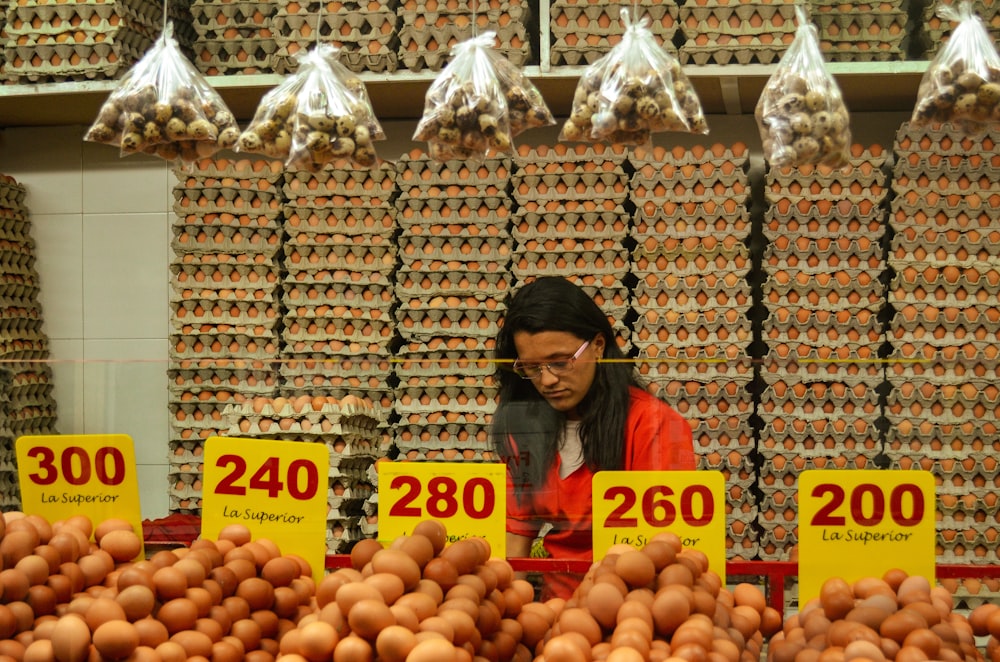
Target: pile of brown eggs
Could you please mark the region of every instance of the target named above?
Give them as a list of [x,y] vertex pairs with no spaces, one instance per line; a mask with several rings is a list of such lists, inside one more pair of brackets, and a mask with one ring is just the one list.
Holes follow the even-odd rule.
[[248,662],[483,662],[520,661],[571,662],[685,659],[718,662],[748,662],[758,659],[766,637],[781,628],[780,614],[766,606],[758,587],[742,583],[732,591],[725,590],[701,553],[683,549],[677,536],[660,535],[642,550],[618,545],[588,572],[572,598],[537,602],[533,584],[516,576],[507,560],[492,558],[489,543],[476,537],[447,543],[444,525],[426,520],[387,547],[372,539],[360,541],[350,553],[351,567],[336,569],[316,584],[307,561],[294,554],[282,554],[272,540],[251,538],[249,530],[239,524],[224,528],[216,540],[198,539],[190,547],[157,552],[142,559],[140,540],[127,521],[112,518],[93,527],[83,515],[50,524],[39,516],[9,513],[0,519],[0,662],[98,662],[102,660]]
[[785,619],[783,631],[770,638],[767,662],[812,662],[819,659],[848,661],[861,658],[875,662],[894,659],[898,662],[916,662],[924,660],[943,660],[951,662],[983,660],[983,656],[976,648],[971,620],[955,611],[951,593],[944,587],[931,585],[925,577],[908,574],[900,570],[890,570],[882,577],[865,577],[851,584],[840,578],[832,578],[823,583],[819,597],[808,601],[797,614]]

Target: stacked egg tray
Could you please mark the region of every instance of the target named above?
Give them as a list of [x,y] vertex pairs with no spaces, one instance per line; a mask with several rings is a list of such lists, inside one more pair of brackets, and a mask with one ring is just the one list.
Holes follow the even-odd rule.
[[17,466],[15,443],[18,436],[13,432],[8,423],[8,408],[9,402],[6,396],[11,386],[11,371],[0,367],[0,512],[21,510],[20,489]]
[[475,33],[496,32],[493,47],[516,67],[530,64],[532,54],[530,38],[531,4],[526,0],[478,0],[474,2],[455,0],[403,0],[397,9],[399,32],[398,62],[412,72],[429,70],[438,72],[446,65],[454,46],[473,37]]
[[[69,3],[40,0],[22,0],[18,2],[2,3],[6,14],[3,45],[3,77],[7,82],[24,83],[110,79],[119,77],[138,61],[158,36],[163,24],[163,5],[145,0],[116,0],[109,2],[89,0]],[[185,6],[174,12],[175,30],[179,41],[183,44],[185,35],[190,37],[190,19],[183,19]]]
[[512,285],[510,224],[512,203],[507,188],[512,165],[509,158],[489,158],[477,163],[433,161],[419,148],[397,161],[399,238],[401,265],[397,274],[398,330],[402,342],[394,369],[399,386],[394,410],[398,420],[394,443],[401,455],[418,460],[451,459],[457,457],[473,460],[490,459],[488,429],[495,406],[492,353],[504,302]]
[[550,60],[553,65],[584,65],[591,64],[604,55],[620,42],[624,31],[624,24],[620,13],[623,8],[636,7],[639,18],[649,18],[649,28],[668,52],[677,53],[673,41],[678,30],[678,7],[674,1],[644,0],[637,2],[621,3],[610,0],[553,0],[550,9],[550,29],[552,40],[550,48]]
[[279,74],[294,71],[297,66],[296,57],[310,49],[318,40],[338,47],[340,61],[351,71],[391,72],[397,70],[399,37],[397,22],[397,0],[375,0],[371,1],[347,0],[279,0],[272,22],[276,46],[275,65]]
[[200,160],[190,169],[176,171],[171,271],[168,404],[170,415],[170,511],[192,513],[200,509],[200,458],[204,440],[228,430],[223,412],[228,405],[256,396],[272,396],[276,386],[280,323],[281,182],[283,175],[279,161],[217,159]]
[[516,282],[525,283],[541,276],[563,276],[574,282],[590,294],[612,322],[618,345],[627,354],[630,349],[630,332],[626,323],[629,306],[629,291],[624,281],[630,273],[627,252],[623,244],[628,235],[626,204],[628,200],[629,175],[626,170],[626,151],[620,147],[559,144],[553,147],[519,147],[511,177],[512,195],[518,206],[514,220],[514,254],[512,274]]
[[796,29],[794,2],[783,0],[777,2],[748,0],[694,0],[679,6],[679,24],[685,40],[678,50],[681,64],[775,64],[793,40]]
[[827,61],[842,62],[863,62],[901,60],[905,59],[908,45],[908,0],[853,0],[846,3],[841,0],[811,0],[812,19],[818,30],[821,49]]
[[383,411],[392,407],[392,345],[396,331],[394,274],[397,268],[396,211],[392,203],[396,192],[395,176],[390,165],[368,169],[333,168],[314,173],[303,171],[287,173],[284,185],[285,205],[284,277],[282,304],[285,316],[282,335],[281,394],[286,395],[362,395]]
[[797,505],[795,495],[798,474],[803,470],[825,468],[875,468],[874,461],[881,450],[881,434],[875,424],[880,414],[879,389],[885,378],[882,357],[885,335],[879,315],[884,307],[885,237],[887,226],[887,157],[879,147],[854,146],[849,168],[837,171],[824,167],[768,170],[764,187],[768,206],[764,226],[765,233],[763,300],[767,311],[761,329],[767,349],[761,364],[763,387],[757,412],[763,423],[758,444],[762,462],[757,483],[761,492],[761,559],[780,560],[796,542]]
[[53,390],[48,338],[43,329],[42,309],[39,300],[40,289],[38,275],[34,267],[35,253],[29,212],[24,203],[26,192],[24,187],[11,178],[0,175],[0,355],[6,375],[3,393],[5,415],[3,428],[10,429],[14,439],[21,435],[54,433],[57,416]]
[[225,418],[229,425],[227,436],[324,444],[329,452],[329,471],[327,481],[327,553],[345,553],[353,543],[363,538],[374,537],[377,531],[377,519],[369,519],[362,508],[374,492],[369,473],[378,459],[386,456],[387,448],[383,442],[382,429],[386,421],[374,407],[353,396],[343,397],[302,395],[293,398],[260,396],[225,408]]
[[754,402],[749,387],[754,373],[748,348],[752,340],[750,283],[747,279],[751,264],[748,240],[751,232],[747,148],[716,145],[713,149],[656,148],[645,158],[632,158],[631,200],[636,210],[630,234],[635,243],[630,271],[638,279],[630,303],[636,317],[632,332],[639,372],[654,394],[669,403],[691,423],[699,469],[723,472],[727,482],[727,518],[734,526],[726,533],[730,557],[753,558],[757,552],[751,524],[756,519],[756,509],[750,489],[754,482],[751,454],[754,445],[750,420]]
[[1000,530],[1000,512],[994,495],[1000,480],[995,454],[1000,450],[1000,313],[1000,187],[995,174],[1000,162],[996,149],[1000,136],[996,130],[971,138],[948,125],[925,129],[904,124],[897,133],[891,222],[894,233],[889,262],[895,273],[887,298],[894,311],[889,336],[893,351],[887,372],[890,385],[885,411],[889,424],[885,450],[894,468],[920,467],[933,472],[938,483],[938,557],[950,563],[998,563],[995,541]]
[[264,0],[192,0],[190,9],[196,37],[192,46],[194,53],[193,63],[200,72],[206,75],[272,73],[276,71],[276,56],[277,48],[273,23],[278,3]]
[[[930,60],[934,58],[942,46],[946,43],[957,24],[944,19],[937,15],[938,3],[928,2],[923,8],[920,15],[920,28],[917,38],[917,50],[921,53],[920,57]],[[1000,48],[1000,4],[992,0],[971,0],[972,10],[982,21],[994,44]]]

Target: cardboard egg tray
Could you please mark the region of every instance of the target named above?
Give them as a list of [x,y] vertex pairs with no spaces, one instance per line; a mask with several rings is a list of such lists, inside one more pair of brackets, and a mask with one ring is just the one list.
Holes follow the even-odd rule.
[[619,165],[628,159],[629,153],[625,146],[601,143],[597,144],[575,144],[559,143],[555,145],[519,145],[512,162],[516,174],[518,169],[526,174],[536,173],[539,169],[546,170],[551,163],[562,164],[562,169],[567,172],[573,169],[570,164],[576,164],[576,170],[589,171],[601,168],[607,160]]
[[[695,445],[696,456],[712,452],[719,452],[743,454],[752,453],[756,446],[753,427],[748,420],[744,420],[742,415],[736,416],[706,415],[689,420]],[[667,399],[660,389],[658,397]],[[656,388],[655,383],[652,388]]]
[[619,279],[628,273],[628,262],[625,254],[621,251],[609,250],[571,251],[558,253],[533,251],[517,248],[510,266],[520,281],[536,276],[567,275],[581,271],[586,271],[592,274],[612,275]]
[[[591,64],[621,41],[624,29],[619,6],[606,1],[585,3],[574,0],[555,0],[550,7],[550,33],[554,39],[551,48],[551,65],[571,65]],[[638,17],[649,19],[649,28],[665,50],[676,52],[672,40],[678,28],[677,22],[678,12],[677,4],[673,1],[658,3],[647,0],[633,4],[638,8]]]
[[468,237],[430,236],[409,236],[403,235],[400,239],[399,259],[402,264],[416,270],[415,261],[437,261],[464,263],[475,263],[487,261],[505,265],[511,262],[511,245],[502,237],[486,237],[472,236]]
[[317,42],[317,35],[325,43],[329,43],[341,50],[337,58],[351,71],[391,72],[396,70],[398,62],[398,28],[396,11],[386,3],[376,11],[369,10],[368,5],[355,7],[343,13],[328,11],[319,14],[320,3],[300,3],[297,11],[289,12],[287,3],[278,6],[271,23],[278,49],[275,55],[276,69],[279,73],[288,73],[296,70],[298,62],[296,56],[309,50]]
[[767,275],[767,279],[763,285],[764,302],[768,306],[790,306],[837,311],[861,308],[875,311],[883,304],[885,285],[876,279],[864,283],[844,284],[835,276],[849,276],[855,279],[859,274],[871,275],[866,270],[842,270],[834,274],[828,274],[819,289],[812,279],[816,275],[803,270],[775,270]]
[[329,272],[319,271],[315,273],[300,272],[285,283],[283,300],[289,311],[306,316],[324,316],[332,314],[349,316],[370,315],[372,319],[378,319],[393,308],[397,302],[392,286],[379,284],[361,285],[349,283],[333,278]]
[[398,333],[406,340],[419,341],[445,335],[476,338],[491,337],[499,330],[499,324],[502,314],[498,311],[484,311],[465,309],[434,309],[426,311],[400,310],[396,312]]
[[988,177],[1000,164],[1000,155],[976,151],[964,156],[957,154],[944,154],[924,155],[919,152],[908,152],[900,154],[893,167],[894,183],[902,188],[913,181],[917,187],[926,188],[934,184],[940,187],[964,182],[966,188],[972,185],[974,181],[989,189],[989,182],[980,181],[983,176]]
[[994,360],[978,359],[946,360],[936,360],[932,357],[926,358],[918,356],[919,352],[897,348],[888,358],[887,378],[890,383],[897,384],[917,380],[934,384],[951,386],[966,384],[976,385],[990,383],[1000,378],[1000,365]]
[[638,346],[646,346],[651,343],[660,343],[669,344],[679,349],[715,344],[719,344],[731,349],[735,347],[747,348],[754,338],[749,324],[743,321],[731,322],[708,322],[706,315],[700,323],[670,324],[641,320],[633,325],[633,342]]
[[296,266],[295,270],[289,269],[290,273],[317,272],[335,270],[345,270],[365,273],[375,272],[388,275],[395,271],[397,263],[397,247],[380,235],[355,235],[348,241],[336,236],[300,233],[283,244],[283,251]]
[[489,426],[495,407],[495,390],[482,387],[426,387],[427,388],[402,388],[396,400],[394,409],[401,422],[411,425],[437,425],[456,424]]
[[[403,184],[399,186],[400,192],[396,202],[397,207],[412,206],[420,209],[424,204],[420,201],[435,200],[442,198],[450,198],[458,200],[465,200],[471,198],[487,198],[492,200],[494,204],[506,198],[507,181],[503,180],[493,183],[489,183],[467,179],[463,181],[459,181],[454,178],[447,179],[443,177],[435,175],[436,181],[417,180],[410,184]],[[406,203],[410,200],[418,201],[411,206]]]
[[362,531],[358,517],[349,517],[351,518],[329,520],[326,537],[327,554],[343,554],[348,553],[351,547],[358,541],[369,536]]
[[268,338],[254,338],[236,329],[224,331],[219,331],[210,328],[200,332],[187,334],[175,333],[170,335],[169,354],[171,361],[209,359],[255,359],[266,360],[272,358],[277,350],[274,339]]
[[[514,157],[510,181],[515,187],[515,193],[518,198],[524,197],[532,198],[532,187],[542,183],[549,186],[555,186],[562,183],[569,187],[582,183],[592,185],[602,180],[608,183],[614,182],[611,176],[628,177],[625,168],[626,160],[621,158],[613,151],[610,155],[599,149],[594,150],[595,161],[580,160],[580,151],[550,150],[546,147],[540,146],[535,149],[528,147],[519,148],[518,155]],[[530,160],[534,155],[540,160],[536,162]],[[524,183],[528,187],[520,187]]]
[[479,273],[469,272],[458,274],[443,272],[421,272],[403,267],[397,271],[395,291],[399,298],[425,296],[430,292],[435,292],[442,296],[468,296],[483,297],[499,301],[505,298],[513,283],[512,277],[508,274],[500,272],[490,273]]
[[526,175],[512,178],[515,189],[518,198],[531,197],[543,201],[554,199],[559,201],[580,199],[587,200],[596,198],[624,202],[628,196],[628,182],[625,174],[592,172],[594,173],[570,173],[562,175]]
[[709,177],[699,173],[691,177],[680,177],[666,180],[657,175],[649,178],[641,176],[637,173],[632,176],[630,193],[633,200],[650,200],[661,203],[667,201],[680,203],[691,202],[701,202],[720,199],[723,195],[739,204],[744,204],[749,196],[749,184],[745,173],[738,171],[727,174],[717,171]]
[[900,188],[892,204],[892,212],[904,211],[916,216],[920,211],[925,215],[938,216],[937,212],[946,212],[946,217],[953,218],[963,215],[970,216],[966,221],[974,224],[980,221],[979,217],[985,217],[995,221],[997,217],[996,203],[1000,198],[1000,194],[989,188],[984,188],[978,191],[972,191],[967,194],[960,190],[946,193],[931,189]]
[[715,348],[695,347],[679,350],[654,344],[643,346],[636,343],[638,356],[636,360],[639,375],[644,379],[654,384],[679,380],[703,382],[714,380],[722,382],[735,381],[742,384],[751,378],[753,373],[752,361],[748,353],[737,347],[720,349]]
[[[958,345],[963,345],[971,340],[976,341],[987,341],[1000,335],[1000,324],[996,321],[987,321],[978,318],[983,310],[996,315],[996,309],[988,306],[983,309],[971,308],[960,309],[949,307],[944,311],[956,313],[953,319],[950,315],[917,316],[913,320],[894,321],[890,337],[898,342],[922,342],[930,337],[940,336],[956,340]],[[925,312],[933,311],[937,312],[937,308],[928,308]]]
[[[111,2],[40,3],[33,0],[27,0],[0,11],[5,12],[3,64],[4,77],[11,82],[35,82],[115,78],[129,69],[145,52],[156,38],[162,25],[162,10],[140,0],[118,0]],[[182,9],[176,9],[170,14],[175,22],[176,37],[183,46],[191,43],[190,20],[185,22]]]
[[[460,26],[452,22],[439,26],[413,27],[415,15],[403,11],[400,20],[398,61],[409,70],[415,72],[428,70],[439,71],[446,65],[452,48],[457,44],[467,40],[473,36],[471,20]],[[490,29],[496,31],[495,49],[515,66],[528,65],[532,59],[530,36],[526,25],[509,21],[509,17],[502,15],[499,20],[508,22],[504,27],[495,27],[498,23],[488,21],[487,16],[481,12],[479,22],[480,30]]]
[[975,136],[969,135],[950,123],[925,126],[914,126],[908,121],[902,123],[896,133],[894,151],[899,155],[906,156],[912,153],[917,153],[922,155],[934,153],[940,156],[969,155],[993,152],[1000,137],[1000,132],[994,129]]
[[412,198],[403,204],[396,214],[396,220],[401,228],[410,227],[417,224],[426,225],[470,224],[507,225],[512,214],[510,198],[418,200]]
[[210,76],[232,74],[274,73],[275,69],[274,55],[278,48],[273,38],[245,36],[241,35],[246,28],[230,28],[223,33],[229,36],[214,38],[211,30],[204,36],[199,36],[191,46],[194,53],[193,65],[203,74]]
[[273,267],[250,264],[205,264],[173,262],[170,266],[172,276],[170,284],[175,296],[179,299],[200,299],[206,301],[220,300],[231,298],[236,291],[244,292],[247,296],[259,302],[271,302],[279,284],[277,270]]
[[390,209],[357,207],[339,208],[327,208],[320,206],[301,206],[285,205],[285,228],[289,235],[294,236],[302,232],[317,234],[356,236],[360,235],[371,236],[391,237],[397,230],[395,211]]
[[174,212],[181,217],[189,216],[195,219],[201,219],[210,215],[221,216],[222,220],[217,222],[227,223],[240,222],[259,225],[272,225],[281,213],[281,202],[274,191],[255,191],[247,189],[212,187],[174,189],[175,202],[173,206]]
[[408,460],[442,460],[462,459],[472,461],[488,461],[492,456],[492,445],[489,439],[489,427],[484,425],[463,424],[408,425],[400,423],[396,427],[394,444]]
[[442,335],[422,341],[413,341],[406,343],[396,351],[395,370],[401,376],[433,377],[459,374],[463,376],[488,376],[493,374],[495,367],[492,357],[495,343],[492,338],[483,340]]
[[[917,46],[921,49],[922,57],[929,60],[934,58],[940,49],[948,40],[955,25],[936,16],[936,7],[933,3],[924,6],[917,21],[919,28],[917,32]],[[971,4],[973,12],[981,19],[994,44],[1000,44],[1000,9],[990,0],[974,0]]]
[[640,277],[652,273],[662,273],[668,271],[677,276],[683,276],[721,270],[740,272],[749,268],[751,262],[748,247],[741,242],[729,249],[719,244],[710,249],[704,249],[695,251],[681,250],[668,251],[657,249],[650,251],[640,246],[632,252],[632,273]]
[[523,206],[515,210],[511,232],[514,239],[520,243],[533,238],[561,238],[571,236],[580,239],[610,238],[621,241],[628,236],[629,227],[624,219],[626,215],[623,206],[612,201],[602,201],[597,203],[603,208],[599,211],[580,211],[581,206],[572,204],[558,205],[567,210],[562,213],[557,211],[539,210],[536,205],[531,210]]
[[953,389],[945,390],[939,385],[925,383],[918,387],[911,383],[894,385],[888,394],[888,409],[895,414],[901,414],[907,411],[928,412],[932,420],[949,417],[953,417],[957,420],[993,415],[1000,406],[1000,394],[995,386],[991,385],[975,390]]
[[684,65],[694,64],[698,65],[711,64],[725,65],[730,64],[772,64],[778,62],[791,42],[791,33],[786,33],[776,40],[769,34],[759,37],[747,36],[731,37],[727,35],[718,37],[714,42],[698,43],[690,39],[678,49],[679,61]]
[[488,157],[475,163],[457,160],[440,161],[431,159],[423,148],[415,148],[409,152],[402,155],[395,163],[395,174],[393,178],[399,188],[427,188],[431,186],[452,185],[477,187],[482,186],[504,186],[510,177],[511,161],[509,157]]
[[763,336],[766,342],[805,346],[811,345],[830,349],[861,344],[870,344],[876,348],[886,341],[886,334],[879,328],[870,328],[866,329],[849,326],[841,328],[819,324],[809,325],[791,325],[785,328],[770,326],[765,322]]
[[302,342],[308,346],[323,342],[336,341],[351,343],[358,343],[363,346],[390,342],[394,332],[394,326],[390,317],[383,321],[373,320],[355,320],[331,318],[323,318],[312,320],[288,316],[285,321],[285,326],[281,334],[282,341],[287,345],[295,347],[295,343]]
[[254,253],[269,257],[275,256],[281,248],[282,230],[271,228],[247,228],[229,225],[205,226],[196,225],[190,226],[179,226],[175,224],[171,229],[173,235],[171,246],[175,254],[215,254]]
[[279,311],[273,303],[258,303],[246,301],[220,301],[206,302],[189,300],[171,301],[171,326],[173,330],[184,332],[188,329],[222,328],[236,328],[255,337],[274,335],[275,328],[280,320]]
[[334,202],[364,207],[391,207],[390,200],[397,190],[396,176],[392,165],[384,163],[376,167],[362,170],[346,168],[327,169],[316,172],[300,171],[287,171],[283,173],[282,187],[287,199],[306,207],[313,198],[322,198],[318,206],[324,206],[332,197]]
[[[641,316],[649,310],[662,310],[664,315],[681,317],[679,313],[684,312],[686,317],[690,311],[699,311],[710,308],[714,315],[723,315],[728,321],[735,322],[738,316],[746,312],[751,302],[750,284],[744,279],[744,275],[730,270],[722,274],[688,275],[682,278],[667,274],[661,277],[654,273],[648,273],[633,289],[632,305]],[[682,311],[678,306],[688,309]]]

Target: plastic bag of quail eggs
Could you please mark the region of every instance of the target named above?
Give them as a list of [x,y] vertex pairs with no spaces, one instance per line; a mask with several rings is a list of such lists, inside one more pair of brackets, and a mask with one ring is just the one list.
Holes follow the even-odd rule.
[[461,160],[480,161],[492,154],[512,152],[513,138],[528,129],[554,124],[555,120],[540,93],[520,69],[515,66],[493,47],[497,33],[490,31],[475,36],[454,46],[452,59],[436,78],[426,93],[424,111],[412,139],[428,142],[428,155],[436,161]]
[[950,122],[969,135],[976,135],[992,127],[1000,126],[1000,57],[982,20],[973,12],[971,3],[964,0],[956,5],[940,5],[936,13],[944,19],[958,23],[948,40],[929,64],[918,88],[917,101],[910,123],[919,126]]
[[635,19],[626,7],[621,15],[625,28],[621,41],[606,54],[586,68],[576,88],[569,118],[563,124],[559,140],[571,142],[603,142],[631,146],[650,146],[652,133],[666,131],[707,134],[708,127],[700,101],[676,58],[661,46],[650,29],[648,18]]
[[122,156],[143,153],[159,157],[173,163],[191,163],[234,145],[240,132],[234,117],[222,99],[185,57],[173,35],[172,24],[168,24],[160,37],[143,57],[129,70],[101,108],[96,119],[85,134],[85,141],[119,146]]
[[795,8],[798,27],[792,43],[784,54],[765,86],[756,106],[755,115],[762,141],[765,160],[773,166],[784,167],[817,164],[839,167],[845,165],[850,157],[851,135],[848,113],[839,87],[831,74],[826,70],[819,43],[818,32],[811,22],[805,5],[799,4]]
[[240,134],[236,147],[239,152],[258,153],[283,160],[286,167],[293,170],[318,171],[330,164],[349,162],[367,169],[377,163],[374,141],[385,139],[384,131],[376,118],[366,89],[362,81],[338,61],[338,49],[330,44],[318,44],[313,48],[299,56],[297,70],[262,98],[247,129]]

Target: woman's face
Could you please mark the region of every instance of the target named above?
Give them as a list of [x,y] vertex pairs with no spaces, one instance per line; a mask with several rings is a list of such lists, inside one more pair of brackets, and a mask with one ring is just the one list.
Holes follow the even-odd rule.
[[588,392],[594,380],[598,361],[604,355],[604,337],[600,335],[594,337],[576,360],[570,362],[568,369],[553,371],[545,364],[568,361],[587,342],[568,332],[548,331],[533,333],[518,331],[513,334],[518,363],[541,370],[532,383],[541,396],[555,409],[563,413],[571,420],[579,418],[578,405]]

